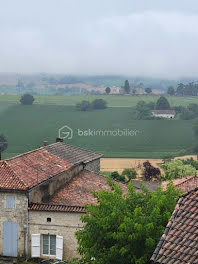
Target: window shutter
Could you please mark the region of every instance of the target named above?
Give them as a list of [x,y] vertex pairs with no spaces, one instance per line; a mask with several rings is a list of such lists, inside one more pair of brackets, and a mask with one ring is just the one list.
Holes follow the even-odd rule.
[[14,209],[15,205],[15,197],[10,195],[7,195],[6,198],[6,208],[9,209]]
[[56,239],[56,259],[61,260],[63,259],[63,238],[62,236],[58,236],[57,234]]
[[32,237],[31,249],[32,253],[32,258],[35,258],[40,257],[40,234],[32,234],[31,238]]

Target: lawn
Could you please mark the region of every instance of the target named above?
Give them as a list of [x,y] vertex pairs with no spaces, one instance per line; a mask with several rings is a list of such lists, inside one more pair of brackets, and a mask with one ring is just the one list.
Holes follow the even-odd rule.
[[[97,98],[101,98],[107,101],[109,107],[128,107],[135,106],[139,100],[146,100],[144,101],[149,102],[153,101],[156,102],[159,97],[160,96],[139,96],[105,95],[67,95],[63,96],[49,95],[38,95],[33,97],[35,97],[35,104],[60,105],[68,105],[73,106],[77,103],[83,100],[87,100],[92,101]],[[198,103],[198,97],[167,97],[167,98],[172,106],[181,105],[186,106],[191,103]],[[0,95],[0,103],[2,102],[15,103],[19,103],[20,96],[18,95]]]
[[[183,150],[191,148],[194,142],[192,128],[193,121],[173,120],[132,120],[131,107],[119,107],[109,108],[105,110],[98,110],[87,112],[82,112],[76,111],[75,107],[71,106],[52,105],[42,104],[44,105],[37,104],[30,106],[23,106],[19,104],[14,104],[9,100],[6,102],[0,102],[0,132],[6,136],[9,144],[7,151],[3,154],[3,158],[10,157],[23,152],[31,150],[42,145],[43,141],[46,140],[50,143],[54,142],[60,128],[66,125],[73,129],[73,138],[65,140],[65,142],[103,153],[107,157],[115,157],[158,158],[162,158],[171,155],[180,155]],[[136,135],[124,136],[97,135],[91,134],[90,136],[82,135],[82,131],[90,130],[98,134],[98,131],[113,131],[113,133],[118,129],[127,131],[123,129],[136,130]]]

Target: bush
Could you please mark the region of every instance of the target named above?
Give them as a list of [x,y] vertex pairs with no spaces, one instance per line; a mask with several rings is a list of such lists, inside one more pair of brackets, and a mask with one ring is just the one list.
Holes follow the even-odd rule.
[[196,175],[196,170],[193,166],[189,165],[184,165],[184,163],[180,160],[173,160],[170,162],[166,163],[161,166],[165,173],[165,180],[170,180],[178,178],[182,178],[183,177]]
[[77,104],[76,106],[77,110],[82,111],[88,111],[92,109],[92,106],[89,101],[83,100],[85,101],[81,101],[83,102]]
[[26,105],[32,105],[35,99],[34,98],[31,94],[25,94],[23,95],[22,95],[20,100],[21,104]]
[[131,181],[131,180],[136,178],[137,173],[135,169],[131,168],[125,168],[122,173],[122,176],[124,176],[126,180],[126,176],[128,179],[127,183],[128,182]]
[[182,160],[183,164],[186,165],[190,165],[196,169],[197,171],[198,169],[198,161],[196,161],[192,158],[189,158],[185,160]]
[[111,173],[111,178],[121,182],[125,183],[125,176],[121,175],[116,171],[115,171]]
[[106,109],[107,107],[107,102],[105,100],[101,99],[95,99],[92,103],[92,108],[95,109]]

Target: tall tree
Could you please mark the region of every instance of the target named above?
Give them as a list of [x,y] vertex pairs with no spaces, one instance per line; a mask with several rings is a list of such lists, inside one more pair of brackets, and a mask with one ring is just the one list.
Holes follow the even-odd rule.
[[165,98],[167,97],[161,96],[160,97],[157,101],[156,104],[156,109],[159,110],[167,110],[171,109],[170,105],[167,99]]
[[26,105],[32,105],[34,101],[35,100],[33,96],[29,94],[26,94],[22,95],[20,100],[21,104]]
[[185,85],[183,83],[179,83],[177,89],[176,93],[178,94],[176,95],[180,95],[183,96],[184,94]]
[[129,94],[130,92],[130,88],[129,81],[127,80],[125,80],[124,89],[126,94]]
[[81,217],[84,224],[83,229],[77,232],[76,234],[79,246],[79,251],[84,261],[83,263],[106,264],[144,264],[149,263],[149,260],[164,230],[175,207],[180,191],[171,184],[169,184],[166,191],[159,188],[156,192],[149,192],[145,187],[142,193],[135,191],[134,187],[130,184],[128,186],[128,194],[124,196],[121,189],[115,184],[109,181],[112,191],[106,191],[94,192],[94,197],[98,200],[98,205],[91,205],[87,206],[87,212],[89,213]]
[[169,86],[167,91],[167,95],[168,94],[172,96],[175,95],[175,90],[173,86]]
[[150,88],[145,88],[145,92],[148,94],[151,94],[152,93],[152,89]]
[[111,90],[110,87],[106,87],[105,92],[107,93],[105,94],[110,94]]

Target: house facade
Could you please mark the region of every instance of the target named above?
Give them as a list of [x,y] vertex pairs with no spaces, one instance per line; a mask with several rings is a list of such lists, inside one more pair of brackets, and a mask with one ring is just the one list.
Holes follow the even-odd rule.
[[0,162],[0,256],[19,257],[26,256],[35,258],[68,259],[78,256],[77,249],[77,242],[74,233],[82,227],[81,216],[86,213],[84,205],[97,202],[90,192],[93,190],[110,190],[105,178],[99,174],[99,167],[101,155],[96,153],[58,142]]

